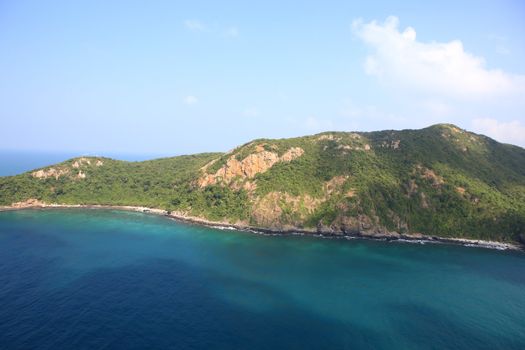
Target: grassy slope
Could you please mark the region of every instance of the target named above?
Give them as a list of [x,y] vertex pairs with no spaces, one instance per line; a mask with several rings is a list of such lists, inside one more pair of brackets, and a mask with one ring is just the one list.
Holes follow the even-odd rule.
[[[29,173],[0,179],[0,204],[9,204],[31,198],[37,198],[47,202],[74,204],[96,204],[139,205],[184,211],[213,220],[241,220],[256,225],[254,204],[273,193],[285,194],[299,198],[300,208],[282,200],[277,204],[282,212],[273,226],[290,225],[306,227],[329,227],[338,230],[348,222],[348,218],[358,218],[374,228],[402,232],[420,232],[433,235],[490,239],[504,241],[517,240],[519,234],[525,232],[525,149],[498,143],[486,137],[462,131],[452,125],[437,125],[425,129],[363,133],[328,133],[291,139],[271,140],[257,140],[239,147],[231,154],[212,153],[161,159],[143,162],[127,162],[104,159],[104,166],[82,165],[80,169],[87,175],[83,180],[64,175],[59,178],[36,179]],[[217,161],[206,170],[213,174],[231,157],[241,160],[255,151],[257,144],[281,155],[291,147],[300,147],[305,151],[302,156],[290,162],[280,162],[251,180],[258,186],[252,193],[228,184],[219,184],[200,189],[194,182],[201,174],[200,168],[212,160]],[[326,186],[335,176],[343,179],[335,191],[327,195]],[[320,200],[317,205],[306,210],[302,207],[305,196]],[[68,167],[74,175],[79,169],[70,168],[75,160],[69,160],[54,167]]]

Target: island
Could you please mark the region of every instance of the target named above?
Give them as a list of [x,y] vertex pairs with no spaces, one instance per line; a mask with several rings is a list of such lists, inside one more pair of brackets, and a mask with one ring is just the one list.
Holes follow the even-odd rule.
[[488,137],[469,132],[451,124],[440,124],[418,130],[389,130],[373,132],[326,132],[314,135],[287,139],[257,139],[225,153],[206,153],[134,162],[121,161],[104,157],[83,156],[14,176],[0,177],[0,210],[13,210],[25,208],[100,207],[145,211],[203,224],[278,233],[294,233],[391,239],[428,240],[474,244],[494,244],[500,247],[515,247],[525,243],[525,149],[512,145],[499,143]]

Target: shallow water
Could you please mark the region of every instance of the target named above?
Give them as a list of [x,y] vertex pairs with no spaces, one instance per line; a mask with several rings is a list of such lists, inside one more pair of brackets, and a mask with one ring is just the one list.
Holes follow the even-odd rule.
[[268,236],[182,224],[166,218],[131,212],[108,210],[65,209],[61,210],[29,210],[0,213],[0,347],[7,349],[50,349],[239,348],[248,349],[293,348],[303,349],[338,348],[421,349],[427,348],[474,349],[525,349],[525,253],[436,244],[414,244],[288,236]]

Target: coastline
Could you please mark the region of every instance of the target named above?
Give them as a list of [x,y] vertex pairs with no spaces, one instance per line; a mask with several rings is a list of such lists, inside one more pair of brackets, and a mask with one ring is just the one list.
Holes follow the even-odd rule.
[[248,225],[208,220],[203,218],[192,216],[179,212],[171,212],[161,209],[138,206],[114,205],[88,205],[80,204],[76,205],[64,204],[47,204],[40,202],[33,204],[25,204],[13,206],[0,206],[0,212],[24,210],[29,209],[103,209],[131,211],[161,216],[185,223],[194,224],[221,229],[229,229],[262,234],[283,235],[309,235],[318,237],[333,238],[362,239],[386,241],[393,241],[413,243],[437,243],[459,245],[470,247],[477,247],[490,249],[524,251],[525,247],[517,243],[506,243],[502,242],[449,237],[431,236],[420,234],[406,234],[392,233],[362,232],[348,233],[340,231],[321,231],[313,229],[308,229],[292,227],[282,228],[270,228],[256,227]]

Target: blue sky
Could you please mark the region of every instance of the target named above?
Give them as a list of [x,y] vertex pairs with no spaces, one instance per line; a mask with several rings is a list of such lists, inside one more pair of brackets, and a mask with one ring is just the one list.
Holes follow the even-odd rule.
[[224,151],[255,138],[275,138],[297,136],[331,130],[343,131],[418,128],[441,122],[450,122],[470,130],[487,134],[501,141],[525,146],[525,4],[521,1],[440,1],[433,4],[419,1],[388,2],[314,1],[285,2],[281,1],[5,1],[0,1],[0,117],[2,123],[0,149],[54,151],[88,153],[140,153],[170,155],[208,151]]

